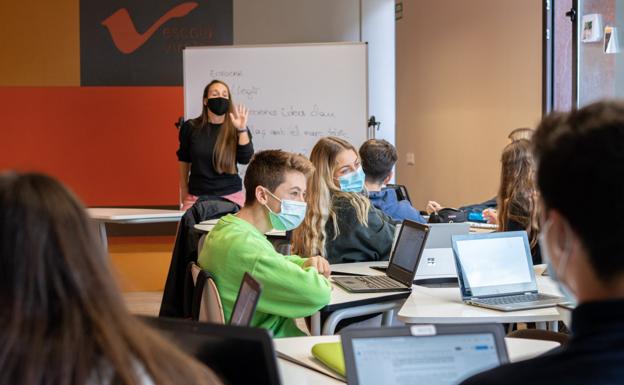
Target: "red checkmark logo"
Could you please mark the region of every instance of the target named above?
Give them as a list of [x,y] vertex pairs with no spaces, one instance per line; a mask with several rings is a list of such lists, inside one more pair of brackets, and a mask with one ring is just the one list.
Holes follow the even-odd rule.
[[172,8],[163,15],[144,32],[140,33],[136,30],[135,26],[126,8],[122,8],[117,11],[101,22],[108,30],[115,45],[122,53],[129,54],[133,52],[140,47],[165,23],[171,19],[185,16],[199,5],[195,2],[186,2]]

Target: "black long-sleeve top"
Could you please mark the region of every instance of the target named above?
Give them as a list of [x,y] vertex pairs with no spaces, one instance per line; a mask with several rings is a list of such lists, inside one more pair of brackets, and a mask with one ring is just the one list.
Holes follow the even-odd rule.
[[604,301],[581,304],[572,312],[572,339],[565,345],[539,357],[502,366],[479,374],[464,381],[461,385],[492,385],[496,384],[515,385],[611,385],[624,384],[624,300],[608,300]]
[[[242,180],[238,174],[217,173],[213,163],[213,154],[218,135],[222,124],[209,124],[204,127],[195,127],[187,120],[180,129],[179,138],[180,145],[177,153],[178,161],[190,163],[189,193],[196,196],[219,196],[228,195],[242,190]],[[247,145],[237,145],[236,152],[236,161],[240,164],[248,164],[254,153],[254,149],[249,131],[250,141]]]
[[361,225],[357,218],[356,210],[346,198],[340,197],[333,197],[332,208],[336,214],[339,234],[334,240],[336,230],[331,219],[327,221],[325,228],[327,237],[325,246],[327,259],[330,264],[356,262],[388,260],[394,237],[395,227],[391,219],[378,209],[371,205],[368,214],[368,226]]

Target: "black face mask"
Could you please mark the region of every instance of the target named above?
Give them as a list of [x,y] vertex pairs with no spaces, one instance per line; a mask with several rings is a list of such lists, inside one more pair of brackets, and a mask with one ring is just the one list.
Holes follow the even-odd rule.
[[217,97],[215,98],[209,98],[207,101],[207,105],[209,110],[216,115],[221,116],[219,115],[223,115],[228,111],[229,105],[229,99],[225,98]]

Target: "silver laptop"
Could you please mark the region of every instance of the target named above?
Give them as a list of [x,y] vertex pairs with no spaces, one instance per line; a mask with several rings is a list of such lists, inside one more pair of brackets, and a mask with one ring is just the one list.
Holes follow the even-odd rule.
[[410,327],[365,329],[347,329],[340,333],[344,355],[347,381],[347,385],[407,385],[416,384],[439,385],[454,385],[473,375],[508,362],[508,358],[502,325],[493,324],[483,325],[477,324],[467,325],[415,325]]
[[470,232],[470,224],[466,222],[464,223],[448,223],[430,224],[430,233],[425,246],[417,271],[415,279],[419,280],[419,276],[457,276],[452,248],[452,237],[458,235],[468,235]]
[[483,234],[475,234],[459,236],[454,236],[452,240],[460,289],[463,301],[468,304],[503,311],[510,311],[550,307],[565,301],[563,297],[541,294],[538,290],[526,231],[514,231]]
[[[457,235],[467,235],[470,231],[470,224],[466,222],[464,223],[450,223],[428,224],[430,229],[420,261],[417,270],[414,283],[424,284],[452,283],[456,286],[457,280],[453,277],[457,276],[454,258],[452,248],[452,236]],[[371,266],[372,270],[387,271],[387,266]]]
[[412,284],[416,271],[429,231],[429,226],[412,221],[406,220],[401,227],[395,247],[392,252],[391,260],[385,275],[373,276],[336,276],[332,277],[334,282],[341,287],[351,292],[360,292],[407,291],[411,290]]

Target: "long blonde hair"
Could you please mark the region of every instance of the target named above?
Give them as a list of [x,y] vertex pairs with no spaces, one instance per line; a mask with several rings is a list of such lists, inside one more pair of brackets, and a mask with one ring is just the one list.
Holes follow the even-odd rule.
[[236,151],[238,140],[237,131],[232,122],[229,114],[234,112],[234,103],[229,86],[221,80],[212,80],[204,89],[202,101],[203,106],[202,115],[190,121],[194,127],[205,129],[209,125],[208,104],[204,104],[204,100],[208,99],[208,94],[211,87],[216,84],[221,84],[228,90],[229,106],[215,144],[213,155],[213,164],[215,169],[218,173],[237,174],[236,161]]
[[531,248],[536,247],[539,230],[539,210],[535,174],[536,169],[530,141],[522,138],[509,144],[504,148],[501,160],[501,181],[497,198],[499,231],[508,231],[508,223],[512,221],[518,223],[527,231]]
[[331,218],[335,231],[336,237],[339,233],[336,215],[332,207],[332,201],[336,199],[345,198],[355,209],[358,221],[364,226],[368,226],[368,213],[370,209],[370,201],[363,195],[359,193],[342,192],[333,175],[337,166],[337,157],[341,152],[350,150],[359,156],[355,147],[345,140],[335,137],[326,137],[320,139],[313,148],[310,157],[311,162],[316,167],[312,178],[308,179],[307,197],[308,207],[304,221],[293,233],[293,250],[296,254],[308,257],[318,255],[325,257],[325,247],[326,235],[325,228],[327,221]]

